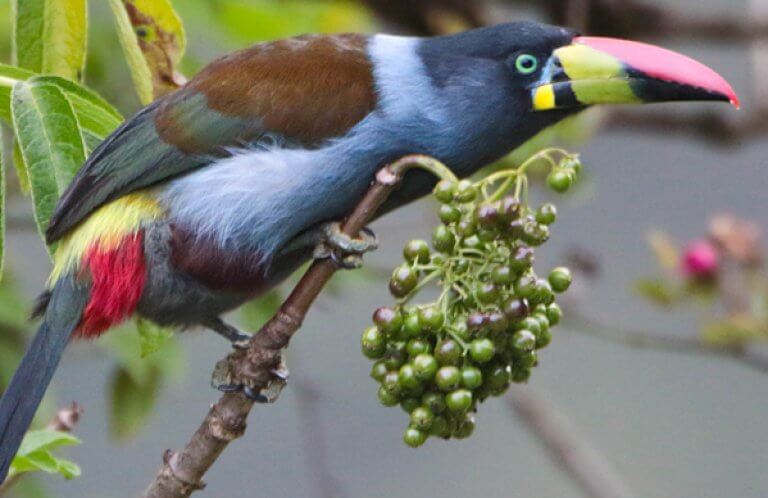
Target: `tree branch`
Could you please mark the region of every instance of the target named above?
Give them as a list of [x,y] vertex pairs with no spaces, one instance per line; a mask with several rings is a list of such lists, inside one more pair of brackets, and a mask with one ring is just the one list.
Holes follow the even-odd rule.
[[537,395],[529,387],[518,387],[513,389],[507,399],[510,407],[548,451],[552,459],[578,483],[586,495],[592,498],[630,498],[634,496],[628,486],[605,459],[584,440],[578,436],[570,421],[564,416],[562,411]]
[[[209,411],[185,448],[179,452],[166,451],[161,469],[143,494],[144,498],[177,498],[188,497],[195,491],[204,488],[203,477],[230,443],[245,433],[247,417],[254,405],[253,401],[241,393],[230,393],[223,395]],[[252,338],[248,349],[235,352],[217,366],[217,370],[225,363],[234,382],[244,384],[254,392],[269,392],[277,384],[277,393],[283,385],[273,372],[280,367],[282,349],[288,346],[290,340],[300,327],[307,313],[325,285],[337,270],[337,265],[327,259],[314,262],[275,315]],[[435,165],[438,161],[425,156],[408,156],[380,170],[372,186],[349,217],[341,224],[344,234],[354,236],[371,221],[377,211],[400,182],[405,172],[415,166]]]
[[708,343],[697,337],[677,337],[650,331],[628,329],[610,325],[589,318],[577,312],[569,311],[567,321],[563,324],[567,329],[587,335],[605,341],[616,343],[627,347],[664,352],[670,352],[694,355],[709,355],[731,360],[754,369],[762,373],[768,373],[768,357],[754,352],[745,346],[722,346]]

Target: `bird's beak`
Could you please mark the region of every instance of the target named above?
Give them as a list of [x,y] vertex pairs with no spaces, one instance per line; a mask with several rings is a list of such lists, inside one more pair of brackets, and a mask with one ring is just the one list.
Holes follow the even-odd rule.
[[588,106],[598,104],[623,104],[680,101],[726,101],[739,108],[739,99],[730,84],[716,72],[703,64],[681,54],[651,45],[616,39],[592,37],[576,37],[570,45],[556,49],[545,67],[542,79],[532,89],[533,109],[537,111]]

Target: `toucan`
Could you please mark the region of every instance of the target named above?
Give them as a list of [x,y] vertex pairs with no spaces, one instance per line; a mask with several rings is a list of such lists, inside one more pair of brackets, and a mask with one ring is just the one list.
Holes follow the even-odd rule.
[[[439,159],[463,178],[507,154],[548,127],[593,105],[691,101],[726,101],[738,107],[738,97],[725,79],[704,65],[678,53],[638,42],[582,36],[570,29],[520,21],[433,38],[351,34],[306,35],[252,46],[213,61],[181,88],[142,109],[104,140],[86,161],[60,199],[46,233],[48,243],[57,245],[49,286],[36,308],[43,322],[0,402],[0,482],[4,479],[65,349],[71,338],[94,338],[134,315],[166,327],[205,326],[237,343],[246,337],[219,316],[268,291],[312,257],[317,243],[332,244],[334,254],[363,249],[331,227],[355,207],[382,166],[408,154],[424,154]],[[411,172],[380,212],[385,213],[429,193],[435,181],[423,172]]]

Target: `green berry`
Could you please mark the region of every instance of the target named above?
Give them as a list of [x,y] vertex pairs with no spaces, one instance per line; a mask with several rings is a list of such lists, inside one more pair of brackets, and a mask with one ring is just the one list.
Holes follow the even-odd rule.
[[568,268],[562,267],[553,269],[549,276],[549,282],[553,290],[558,293],[562,293],[568,290],[572,282],[573,277],[571,272]]
[[434,189],[433,193],[437,200],[442,203],[447,204],[453,201],[456,190],[456,183],[452,181],[448,180],[443,180],[438,183]]
[[439,342],[435,348],[434,355],[440,365],[457,365],[460,361],[463,354],[462,349],[458,342],[450,339],[446,339]]
[[417,448],[421,446],[427,441],[428,434],[415,428],[408,428],[404,434],[404,442],[409,446],[413,448]]
[[536,221],[524,223],[522,239],[528,245],[536,247],[541,245],[548,241],[550,237],[550,231],[547,225],[537,223]]
[[470,354],[472,359],[480,363],[486,363],[492,359],[496,352],[494,343],[489,339],[475,339],[470,345]]
[[515,272],[511,268],[510,266],[505,265],[501,265],[494,268],[491,273],[491,281],[496,284],[502,286],[509,286],[513,284],[516,276]]
[[483,379],[481,370],[475,367],[465,367],[461,369],[461,383],[463,387],[470,390],[474,390],[478,388],[482,385]]
[[549,331],[551,325],[545,313],[537,312],[533,316],[539,323],[541,332]]
[[482,304],[490,304],[494,303],[499,300],[500,295],[498,287],[492,283],[480,283],[477,287],[475,293],[478,301]]
[[418,276],[417,271],[406,265],[402,265],[394,270],[389,286],[390,291],[393,296],[397,298],[402,298],[407,296],[418,284]]
[[532,275],[528,274],[523,276],[515,283],[515,292],[518,297],[528,299],[530,300],[534,295],[537,289],[536,284],[536,278]]
[[381,386],[378,391],[378,398],[381,404],[387,407],[393,407],[399,405],[399,397],[383,386]]
[[417,389],[421,387],[421,383],[416,375],[413,365],[409,363],[405,363],[400,369],[398,375],[398,380],[400,385],[402,389],[406,390]]
[[477,228],[474,221],[465,219],[459,222],[456,227],[456,231],[459,236],[465,238],[473,236],[477,233]]
[[542,349],[548,346],[551,342],[553,337],[551,330],[547,329],[542,331],[537,337],[536,348],[538,349]]
[[439,369],[436,374],[435,381],[437,387],[443,391],[451,391],[460,385],[461,379],[461,375],[459,369],[454,366],[447,366]]
[[391,308],[383,307],[377,309],[373,316],[373,321],[384,334],[391,335],[397,335],[401,330],[403,323],[403,318],[400,312]]
[[513,335],[511,344],[514,350],[520,353],[523,353],[532,351],[536,348],[537,342],[537,336],[529,330],[519,330]]
[[552,225],[557,219],[557,207],[553,204],[545,204],[540,207],[536,214],[536,220],[540,223],[544,225]]
[[530,303],[535,306],[541,304],[547,305],[553,303],[555,298],[552,287],[548,281],[543,279],[536,279],[534,286],[534,290],[532,294],[529,298]]
[[416,377],[421,381],[425,382],[430,381],[434,378],[438,368],[438,363],[434,356],[427,354],[420,354],[413,359],[413,367]]
[[546,314],[551,326],[557,326],[561,321],[563,316],[563,312],[561,308],[558,304],[554,303],[547,307]]
[[535,335],[541,332],[541,324],[538,320],[531,316],[529,316],[522,320],[518,325],[518,330],[528,330]]
[[398,396],[401,394],[402,390],[399,380],[399,373],[396,371],[391,371],[387,373],[382,381],[382,386],[393,395]]
[[436,416],[433,421],[432,425],[430,429],[430,435],[437,437],[446,438],[450,437],[451,433],[450,425],[445,417],[440,416]]
[[536,366],[538,362],[538,356],[535,351],[531,351],[520,355],[516,364],[517,366],[530,369]]
[[416,338],[421,337],[423,332],[419,318],[418,314],[417,312],[413,312],[406,315],[403,325],[403,331],[407,337]]
[[515,368],[512,373],[512,381],[515,383],[520,384],[528,382],[531,375],[531,370],[528,368]]
[[439,217],[442,223],[448,225],[452,224],[457,223],[461,220],[461,211],[456,207],[451,205],[445,204],[440,207],[439,212]]
[[464,389],[460,389],[451,392],[446,395],[446,405],[449,411],[455,413],[466,413],[472,407],[473,399],[471,391]]
[[444,315],[438,308],[432,306],[420,309],[418,316],[419,316],[419,322],[424,330],[435,332],[441,329],[444,323]]
[[410,414],[421,405],[420,399],[411,397],[403,400],[400,403],[401,408],[407,413]]
[[455,260],[453,268],[454,273],[459,274],[463,274],[467,272],[470,268],[471,264],[469,260],[463,258]]
[[461,180],[456,186],[454,197],[455,200],[462,203],[466,203],[474,201],[477,195],[477,191],[474,185],[471,181],[467,180]]
[[383,357],[386,351],[386,347],[384,334],[376,327],[369,327],[363,334],[361,343],[362,347],[362,351],[365,356],[371,359],[379,359]]
[[473,433],[476,425],[475,421],[474,416],[470,415],[463,420],[462,420],[453,433],[453,436],[457,439],[466,439],[470,437]]
[[403,253],[405,260],[412,264],[416,263],[427,264],[430,260],[431,252],[427,242],[420,240],[411,240],[405,247]]
[[467,341],[471,339],[471,332],[466,321],[460,321],[453,325],[455,333],[460,340]]
[[446,407],[445,402],[445,398],[443,394],[438,392],[428,392],[423,395],[421,399],[422,405],[426,406],[434,413],[441,413],[445,411]]
[[565,170],[560,169],[556,169],[548,176],[547,181],[548,184],[551,189],[559,193],[565,193],[570,189],[573,183],[573,176]]
[[516,273],[522,273],[529,270],[533,265],[535,258],[535,252],[533,248],[522,246],[517,248],[510,259],[510,266]]
[[380,360],[373,364],[371,369],[370,376],[372,378],[378,382],[382,382],[387,373],[389,369],[384,361]]
[[510,379],[509,369],[506,365],[496,364],[485,370],[484,379],[484,386],[493,391],[497,391],[505,388],[509,385]]
[[478,235],[473,235],[464,239],[463,244],[465,248],[472,249],[479,251],[483,251],[485,247],[485,243],[482,241]]
[[453,252],[456,240],[454,235],[448,227],[441,225],[436,228],[433,233],[433,246],[437,251],[448,254]]
[[420,430],[427,431],[429,430],[434,420],[434,414],[429,408],[422,406],[416,408],[411,412],[410,419],[411,425]]
[[429,353],[431,348],[429,342],[422,339],[411,339],[407,345],[407,352],[410,357],[414,357],[418,356],[422,354]]
[[509,321],[503,313],[499,312],[492,312],[487,316],[489,331],[490,329],[491,334],[501,334],[507,331],[509,325]]

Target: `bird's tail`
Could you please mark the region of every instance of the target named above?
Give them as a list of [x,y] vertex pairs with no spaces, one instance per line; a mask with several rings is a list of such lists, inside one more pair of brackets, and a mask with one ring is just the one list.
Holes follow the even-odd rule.
[[70,337],[79,324],[88,299],[88,290],[70,277],[63,277],[55,286],[46,310],[43,322],[0,401],[0,483],[5,481],[12,461],[34,417]]

